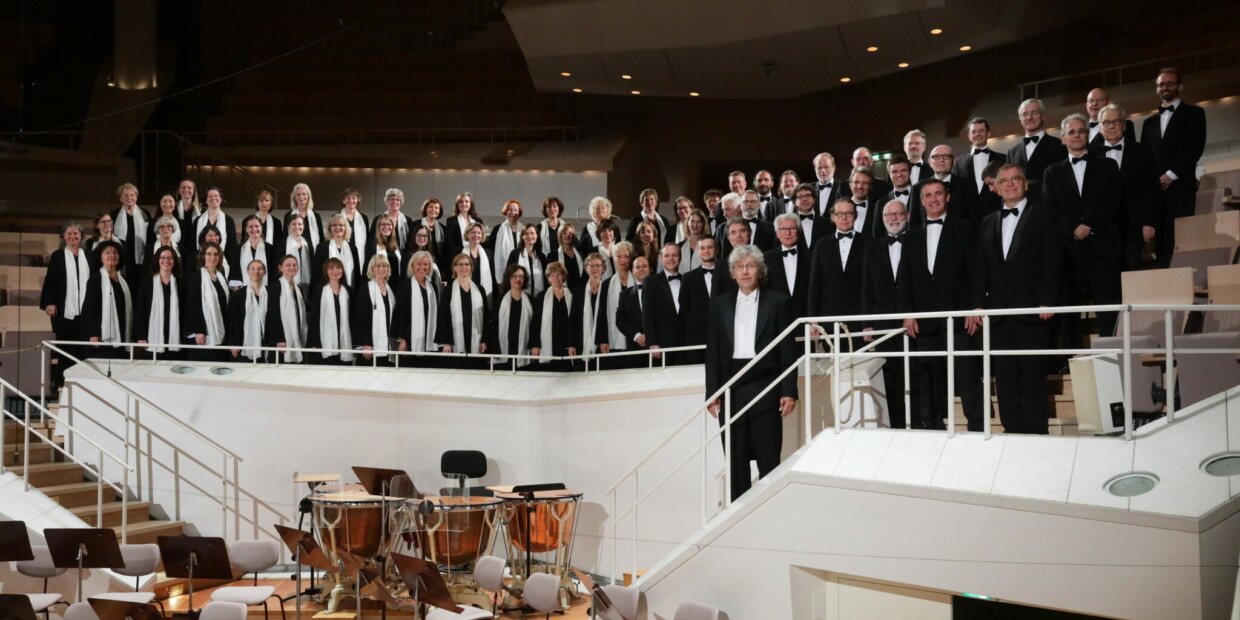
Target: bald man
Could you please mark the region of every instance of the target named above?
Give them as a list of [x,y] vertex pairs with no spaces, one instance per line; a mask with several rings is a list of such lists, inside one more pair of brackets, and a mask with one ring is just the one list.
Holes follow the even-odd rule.
[[[1102,108],[1111,103],[1108,91],[1102,88],[1095,88],[1088,92],[1086,103],[1086,111],[1089,118],[1089,148],[1095,148],[1101,145],[1103,138],[1100,133],[1101,128],[1098,115]],[[1136,143],[1135,126],[1131,120],[1125,120],[1124,137],[1128,143]]]

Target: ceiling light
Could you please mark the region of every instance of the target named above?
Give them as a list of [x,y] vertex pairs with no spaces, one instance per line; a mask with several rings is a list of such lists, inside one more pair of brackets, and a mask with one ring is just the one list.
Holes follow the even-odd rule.
[[620,77],[623,79],[627,80],[631,80],[632,78],[632,76],[627,74],[622,74]]
[[576,93],[580,93],[583,92],[581,88],[574,88],[573,87],[572,92]]
[[940,34],[944,31],[943,30],[939,28],[936,28],[929,31],[932,35],[936,35]]
[[851,81],[851,78],[849,77],[842,77],[841,79],[840,77],[840,82],[846,83]]
[[571,77],[571,72],[561,72],[560,75],[564,77]]
[[970,45],[965,45],[960,47],[960,51],[968,51],[972,49]]
[[866,51],[870,52],[874,52],[878,51],[879,48],[876,46],[871,46],[866,48]]
[[697,97],[701,94],[697,92],[691,92],[690,91],[689,96],[693,97]]
[[636,95],[640,95],[641,93],[641,92],[637,90],[633,90],[632,89],[631,94]]
[[903,63],[899,63],[898,66],[900,68],[905,68],[909,67],[909,63],[905,62],[901,62]]

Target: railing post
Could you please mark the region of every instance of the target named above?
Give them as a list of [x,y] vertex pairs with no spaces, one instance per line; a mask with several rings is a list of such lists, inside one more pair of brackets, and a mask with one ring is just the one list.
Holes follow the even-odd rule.
[[1164,386],[1166,390],[1166,421],[1169,425],[1175,421],[1176,408],[1175,402],[1176,388],[1176,377],[1173,340],[1172,310],[1166,310],[1164,318],[1165,334],[1165,349],[1166,365]]
[[702,433],[700,446],[701,460],[700,477],[702,482],[701,513],[701,519],[700,526],[704,527],[707,520],[707,491],[709,483],[707,476],[707,450],[709,430],[708,416],[702,415]]
[[[233,490],[234,526],[234,539],[240,539],[241,516],[240,518],[240,496],[239,473],[239,462],[236,458],[232,458],[233,468],[232,482]],[[384,527],[388,527],[385,523]]]
[[633,533],[631,540],[631,549],[632,571],[633,580],[636,581],[638,568],[637,547],[639,522],[638,517],[639,491],[638,493],[639,471],[634,471],[633,476],[633,500],[632,511]]
[[947,407],[948,417],[947,430],[949,438],[955,437],[956,431],[956,419],[954,403],[955,395],[955,353],[954,330],[954,317],[948,316],[946,320],[947,350],[946,362],[947,380]]
[[[39,402],[41,411],[46,411],[46,394],[49,388],[47,381],[46,371],[49,365],[48,356],[48,350],[46,346],[40,345],[40,387]],[[3,401],[0,401],[0,407],[3,407]]]
[[617,505],[618,489],[611,492],[611,525],[612,529],[611,570],[612,585],[616,585],[620,581],[617,571],[618,531],[618,510]]
[[992,409],[991,394],[991,370],[990,315],[982,315],[983,365],[982,376],[983,386],[983,393],[982,397],[983,407],[982,411],[984,439],[989,440],[992,435],[992,426],[991,413]]
[[834,431],[837,435],[842,431],[840,414],[842,394],[841,391],[840,346],[840,322],[836,320],[833,324],[832,375],[832,404],[834,416]]
[[181,520],[181,480],[179,462],[180,449],[173,445],[173,475],[174,497],[174,512],[176,520]]
[[[127,544],[128,509],[129,481],[129,469],[123,470],[122,493],[121,540],[121,544]],[[98,522],[96,527],[102,527],[102,519]]]
[[725,509],[730,506],[731,500],[732,473],[731,470],[731,452],[730,445],[732,437],[730,428],[731,424],[731,386],[724,391],[724,413],[723,436],[725,484],[723,501],[723,505]]
[[904,350],[903,363],[903,367],[904,391],[903,395],[905,415],[905,429],[909,429],[913,428],[911,418],[911,377],[910,370],[911,360],[909,356],[910,348],[910,339],[907,330],[903,334],[903,346]]
[[1124,426],[1123,439],[1127,441],[1132,439],[1133,432],[1132,389],[1132,379],[1131,364],[1132,360],[1131,341],[1131,304],[1124,309],[1122,317],[1122,373],[1124,390],[1123,394],[1124,402]]
[[73,425],[74,411],[73,397],[75,384],[66,382],[65,389],[66,393],[67,415],[68,424],[70,428],[67,437],[67,446],[70,454],[74,454],[75,438],[75,434],[72,429]]
[[[805,391],[803,402],[804,427],[805,437],[801,445],[806,445],[813,439],[812,410],[813,371],[811,327],[809,323],[804,323],[804,359],[805,377],[804,381]],[[705,451],[705,445],[703,445],[703,454]]]
[[102,513],[104,477],[104,451],[100,447],[96,472],[97,478],[97,495],[96,527],[102,527]]
[[[22,476],[24,485],[24,491],[29,493],[31,486],[29,481],[30,463],[30,435],[32,431],[30,424],[30,408],[29,403],[23,402],[24,408],[23,451],[23,472]],[[3,407],[3,400],[0,400],[0,407]],[[100,457],[102,460],[102,452]]]
[[228,456],[225,454],[221,454],[222,460],[222,466],[220,474],[222,489],[220,500],[222,512],[221,517],[221,532],[220,537],[227,540],[228,492],[228,483],[227,479],[228,465]]

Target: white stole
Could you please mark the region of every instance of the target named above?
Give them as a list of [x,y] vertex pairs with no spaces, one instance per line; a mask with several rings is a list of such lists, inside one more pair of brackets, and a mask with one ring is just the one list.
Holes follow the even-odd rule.
[[[479,277],[483,289],[488,297],[492,292],[495,282],[490,260],[485,249],[479,244],[478,249],[477,265],[480,271]],[[470,249],[466,246],[465,253],[471,256]]]
[[267,264],[267,255],[265,251],[254,250],[248,238],[245,243],[241,246],[239,265],[243,269],[248,270],[248,266],[252,261],[257,260],[262,263],[270,274],[272,266]]
[[346,221],[352,228],[352,233],[350,241],[357,247],[362,248],[366,248],[367,235],[366,224],[360,211],[355,210],[354,218],[350,221],[343,208],[340,214],[345,215]]
[[[543,298],[543,304],[540,325],[540,339],[541,345],[539,359],[547,362],[553,354],[552,349],[553,342],[552,329],[555,299],[554,289],[548,289]],[[571,311],[572,299],[571,291],[564,287],[564,300],[567,308]]]
[[519,235],[522,227],[519,221],[514,228],[505,218],[492,233],[495,237],[493,248],[494,273],[499,274],[503,273],[507,264],[508,257],[520,241],[514,241],[513,236],[514,232]]
[[[482,335],[484,317],[483,316],[483,298],[476,285],[472,285],[469,291],[471,302],[471,317],[470,352],[478,353]],[[460,283],[453,282],[450,303],[450,307],[453,317],[452,323],[454,352],[465,353],[465,336],[463,332],[462,305],[460,300],[461,288]]]
[[[557,236],[560,229],[558,226],[554,233],[551,230],[547,220],[545,218],[538,226],[539,236],[542,250],[544,254],[549,254],[552,248],[559,246],[551,243],[555,234]],[[564,226],[564,220],[560,219],[560,227]]]
[[[145,249],[147,224],[143,210],[135,205],[132,214],[135,229],[134,234],[134,256],[139,257],[144,255]],[[114,222],[114,235],[123,241],[128,235],[128,221],[126,209],[123,205],[118,212]]]
[[[168,345],[168,351],[179,351],[180,347],[177,342],[180,332],[178,283],[175,275],[171,276],[170,283],[170,293],[169,324],[168,328],[169,342],[163,342],[163,323],[164,297],[162,291],[162,282],[159,275],[154,275],[152,279],[152,299],[146,339],[149,344]],[[164,353],[164,346],[151,346],[150,351],[157,353]]]
[[[574,252],[574,262],[576,266],[576,272],[578,277],[582,277],[584,274],[584,260],[579,252]],[[556,251],[558,260],[568,269],[570,269],[564,250],[562,248]]]
[[76,258],[68,248],[63,249],[66,284],[66,296],[62,310],[62,316],[68,320],[74,319],[80,314],[86,294],[86,288],[89,276],[89,266],[87,258],[87,253],[84,248],[79,247]]
[[[290,348],[301,348],[305,346],[308,327],[304,310],[305,305],[300,288],[291,284],[288,279],[281,276],[278,280],[281,294],[279,310],[283,329],[283,336],[286,346]],[[298,351],[290,351],[285,354],[285,362],[302,362],[303,354]]]
[[[595,330],[598,308],[592,301],[593,297],[588,280],[583,287],[582,295],[584,295],[581,321],[582,339],[583,343],[582,350],[577,352],[582,355],[592,354],[596,351]],[[600,282],[600,297],[605,299],[606,287]]]
[[[627,339],[617,327],[616,316],[621,294],[625,289],[620,281],[620,274],[617,273],[606,281],[606,307],[607,325],[610,348],[614,350],[627,350]],[[629,286],[633,286],[636,282],[632,272],[629,272]]]
[[690,243],[690,239],[685,239],[681,244],[681,254],[682,258],[679,270],[682,273],[686,273],[691,270],[701,266],[701,261],[696,251],[695,244]]
[[209,222],[210,215],[210,211],[206,210],[198,217],[194,239],[196,245],[201,238],[202,232],[208,224],[213,226],[220,232],[220,245],[221,249],[227,249],[229,239],[233,236],[234,231],[225,230],[225,226],[227,222],[227,218],[221,209],[217,214],[217,219],[216,223]]
[[328,242],[328,258],[338,258],[343,263],[345,280],[348,285],[353,286],[355,256],[352,247],[347,241],[343,241],[343,247],[338,247],[334,239]]
[[[411,319],[409,349],[413,352],[433,351],[437,348],[434,341],[434,335],[437,324],[438,288],[428,277],[427,287],[422,287],[415,278],[411,278],[410,283],[410,318]],[[427,293],[427,307],[424,314],[422,306],[422,289]]]
[[[206,331],[204,344],[214,346],[222,343],[225,335],[225,324],[219,302],[219,298],[212,280],[205,267],[200,269],[201,300],[203,307]],[[215,280],[227,293],[228,287],[226,277],[221,270],[216,269]]]
[[307,287],[311,281],[309,254],[309,249],[304,241],[299,237],[289,237],[286,239],[285,254],[296,257],[298,264],[298,271],[296,276],[296,280],[299,285],[303,287]]
[[266,243],[274,246],[274,229],[273,218],[270,212],[261,221],[264,231],[264,239]]
[[[332,291],[330,285],[324,285],[320,296],[319,321],[320,345],[324,350],[335,349],[340,349],[344,351],[339,354],[341,361],[351,362],[355,358],[350,351],[353,347],[350,326],[350,300],[348,288],[342,285],[339,292],[340,313],[339,318],[340,330],[337,329],[336,296]],[[329,353],[325,352],[324,356],[338,355],[334,352]]]
[[[508,331],[510,327],[512,294],[504,294],[498,309],[497,337],[501,354],[527,355],[529,350],[528,344],[529,326],[531,320],[532,306],[527,295],[523,294],[520,301],[521,309],[520,323],[518,329],[518,351],[508,351]],[[530,360],[523,358],[515,360],[517,368],[530,364]],[[501,360],[505,363],[509,360]]]
[[252,286],[248,284],[241,289],[245,296],[245,310],[243,336],[243,346],[242,355],[253,360],[262,356],[262,352],[256,348],[263,346],[263,339],[266,315],[268,308],[268,293],[266,287],[260,287],[257,295]]
[[523,249],[518,255],[517,264],[525,268],[527,276],[526,286],[527,290],[532,290],[535,295],[541,294],[545,288],[544,267],[541,261],[535,256]]
[[316,247],[321,242],[320,233],[319,219],[316,213],[311,209],[307,209],[306,213],[303,217],[305,231],[309,233],[311,246]]
[[389,282],[387,288],[388,293],[386,305],[384,301],[384,296],[380,294],[378,283],[370,280],[367,285],[372,306],[371,329],[372,348],[376,357],[385,357],[384,352],[390,351],[388,327],[391,321],[391,313],[394,313],[396,300]]
[[119,317],[114,296],[114,290],[106,268],[101,267],[99,271],[101,278],[102,309],[101,316],[101,342],[114,343],[129,342],[133,315],[132,297],[124,277],[118,277],[118,282],[122,291],[124,306],[126,310],[126,321],[123,327],[119,324]]

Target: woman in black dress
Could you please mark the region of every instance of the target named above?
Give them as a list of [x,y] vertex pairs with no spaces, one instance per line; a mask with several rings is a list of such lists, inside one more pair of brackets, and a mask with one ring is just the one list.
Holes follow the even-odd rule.
[[180,345],[183,332],[183,294],[180,259],[173,246],[161,246],[154,254],[154,260],[148,265],[148,277],[142,280],[134,317],[134,335],[138,344],[148,344],[147,351],[160,359],[182,359]]
[[[437,317],[441,288],[433,281],[433,271],[436,267],[433,255],[426,251],[418,251],[411,257],[408,267],[411,277],[399,284],[396,324],[396,332],[404,350],[415,352],[438,352],[440,348],[436,341]],[[408,357],[401,360],[401,366],[426,367],[437,367],[441,357]],[[425,233],[425,228],[418,231]]]
[[[485,291],[473,279],[475,259],[462,252],[454,258],[452,264],[454,278],[441,297],[437,315],[438,327],[435,341],[442,345],[444,353],[487,353],[487,344],[484,337],[490,317]],[[452,359],[450,365],[457,368],[487,368],[486,359]]]
[[355,288],[352,312],[354,345],[361,349],[364,360],[368,363],[373,357],[377,366],[392,366],[394,362],[390,352],[394,350],[402,350],[396,338],[394,318],[396,313],[397,295],[388,282],[392,268],[385,255],[379,254],[370,259],[366,271],[367,281],[360,282]]
[[[61,229],[62,242],[61,249],[54,252],[48,257],[48,266],[41,293],[39,306],[49,317],[56,340],[78,341],[82,339],[81,329],[83,321],[81,317],[86,297],[86,290],[89,279],[96,266],[92,254],[82,246],[83,232],[80,224],[72,221]],[[56,388],[63,386],[63,372],[70,364],[69,360],[57,353],[58,364],[53,367],[53,383]],[[82,356],[79,347],[60,345],[66,352],[77,357]]]
[[542,357],[538,370],[565,371],[572,370],[576,364],[569,360],[551,360],[553,356],[577,355],[577,349],[573,344],[573,294],[566,284],[567,271],[564,265],[557,261],[549,264],[546,271],[550,286],[535,304],[535,323],[531,328],[530,354]]
[[123,254],[120,243],[106,240],[97,247],[101,267],[92,273],[87,283],[83,323],[85,335],[88,341],[112,346],[88,352],[89,356],[120,358],[128,356],[128,349],[116,345],[132,342],[132,330],[135,299],[126,280],[122,275]]
[[[301,289],[297,283],[298,262],[295,256],[286,255],[279,262],[279,268],[277,280],[269,285],[269,302],[271,306],[268,316],[267,331],[277,347],[296,349],[301,349],[307,347],[308,331],[307,304]],[[302,351],[290,351],[283,354],[283,363],[302,363],[306,360]]]
[[248,281],[247,285],[233,291],[229,299],[227,315],[228,324],[226,338],[232,357],[239,360],[265,361],[267,357],[259,347],[270,346],[274,343],[267,332],[268,322],[268,313],[278,311],[272,308],[266,281],[266,269],[262,262],[254,260],[247,265],[246,270]]
[[351,366],[354,360],[351,315],[351,292],[344,280],[344,265],[339,259],[331,258],[324,263],[321,277],[324,284],[313,288],[309,305],[309,347],[319,349],[335,349],[341,352],[325,350],[316,355],[318,364]]
[[[518,264],[511,264],[505,270],[502,282],[507,285],[501,290],[497,290],[496,299],[493,303],[494,312],[490,327],[488,340],[492,351],[498,354],[526,356],[530,354],[531,331],[534,325],[534,310],[533,297],[527,294],[525,284],[528,277],[524,267]],[[530,364],[531,360],[527,358],[501,358],[496,360],[496,365],[507,367],[524,368]]]
[[[187,272],[184,279],[184,324],[181,329],[188,335],[186,345],[217,346],[225,344],[227,329],[227,314],[229,283],[224,268],[223,251],[217,242],[205,241],[197,259],[196,268]],[[222,361],[227,359],[227,352],[222,350],[198,349],[189,349],[186,356],[193,361]]]

